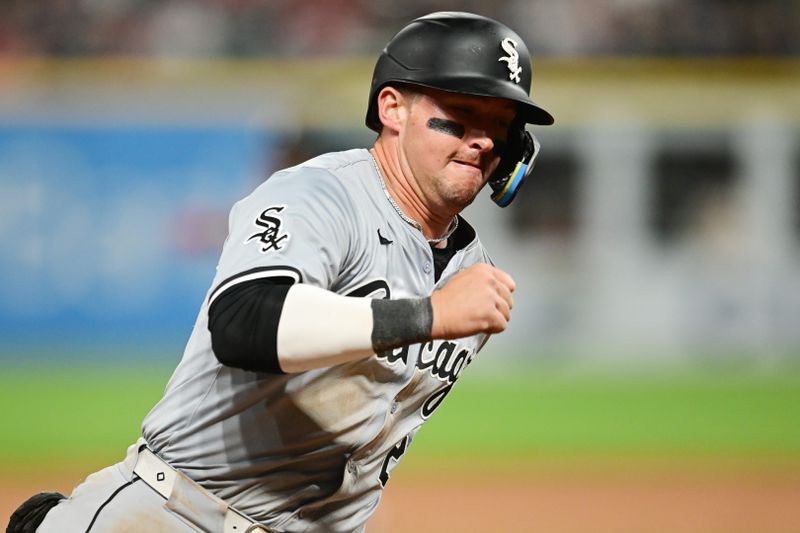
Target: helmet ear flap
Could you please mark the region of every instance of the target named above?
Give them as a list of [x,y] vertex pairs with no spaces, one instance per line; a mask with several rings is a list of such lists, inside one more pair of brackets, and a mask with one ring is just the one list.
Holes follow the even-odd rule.
[[488,182],[492,190],[491,198],[499,207],[506,207],[511,203],[520,188],[532,171],[540,150],[540,145],[537,138],[525,129],[524,124],[512,126],[509,134],[507,147],[496,170]]

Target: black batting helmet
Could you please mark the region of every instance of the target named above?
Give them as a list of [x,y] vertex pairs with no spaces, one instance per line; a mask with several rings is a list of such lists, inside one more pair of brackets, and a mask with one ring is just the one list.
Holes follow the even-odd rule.
[[414,20],[396,34],[385,47],[375,66],[370,90],[366,124],[371,130],[380,131],[381,125],[377,110],[377,95],[383,87],[394,82],[410,84],[470,95],[505,98],[519,103],[518,120],[531,124],[548,125],[554,122],[552,115],[533,102],[529,96],[532,76],[530,55],[522,39],[508,27],[492,19],[475,14],[460,12],[437,12]]

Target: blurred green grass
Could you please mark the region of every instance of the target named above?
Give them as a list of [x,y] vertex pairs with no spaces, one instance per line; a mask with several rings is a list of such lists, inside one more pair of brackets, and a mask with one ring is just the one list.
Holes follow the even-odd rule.
[[163,393],[171,369],[155,365],[136,367],[115,366],[109,367],[96,366],[89,368],[84,363],[71,367],[14,368],[4,372],[0,378],[0,403],[3,407],[0,417],[0,456],[4,462],[21,463],[58,463],[62,461],[88,461],[118,459],[124,456],[125,448],[139,437],[141,420]]
[[[537,459],[611,457],[721,457],[800,458],[800,371],[772,372],[762,375],[715,373],[568,375],[531,369],[505,373],[467,372],[416,438],[410,456],[421,462],[481,457]],[[138,437],[141,420],[162,393],[172,368],[152,364],[141,367],[105,367],[7,368],[0,377],[0,463],[21,465],[84,461],[101,462],[120,459],[126,447]]]
[[439,456],[490,454],[552,458],[568,456],[661,456],[800,457],[800,373],[774,373],[767,375],[722,375],[703,373],[559,376],[523,373],[489,378],[466,377],[453,391],[439,414],[420,431],[418,451]]

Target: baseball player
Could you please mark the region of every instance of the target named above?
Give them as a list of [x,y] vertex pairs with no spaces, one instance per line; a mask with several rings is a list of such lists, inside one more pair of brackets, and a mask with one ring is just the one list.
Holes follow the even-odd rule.
[[365,124],[379,134],[372,148],[325,154],[273,175],[231,209],[228,234],[214,278],[181,361],[170,379],[163,398],[144,419],[141,439],[130,448],[124,461],[89,476],[67,499],[56,493],[40,493],[15,512],[10,531],[41,521],[39,532],[174,531],[243,532],[250,531],[361,531],[380,501],[382,490],[422,424],[432,415],[491,334],[503,332],[510,318],[514,280],[492,264],[474,229],[459,214],[489,182],[494,202],[507,206],[532,168],[539,147],[524,125],[553,123],[553,117],[530,99],[531,67],[529,53],[519,36],[501,23],[472,13],[435,13],[412,21],[389,42],[375,65]]

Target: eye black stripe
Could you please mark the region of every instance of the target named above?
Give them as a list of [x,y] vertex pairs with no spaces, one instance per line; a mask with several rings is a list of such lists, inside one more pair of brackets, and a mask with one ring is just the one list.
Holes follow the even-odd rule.
[[427,127],[432,130],[436,131],[456,137],[460,139],[464,137],[466,130],[464,126],[456,122],[449,120],[435,117],[429,119],[427,123]]

